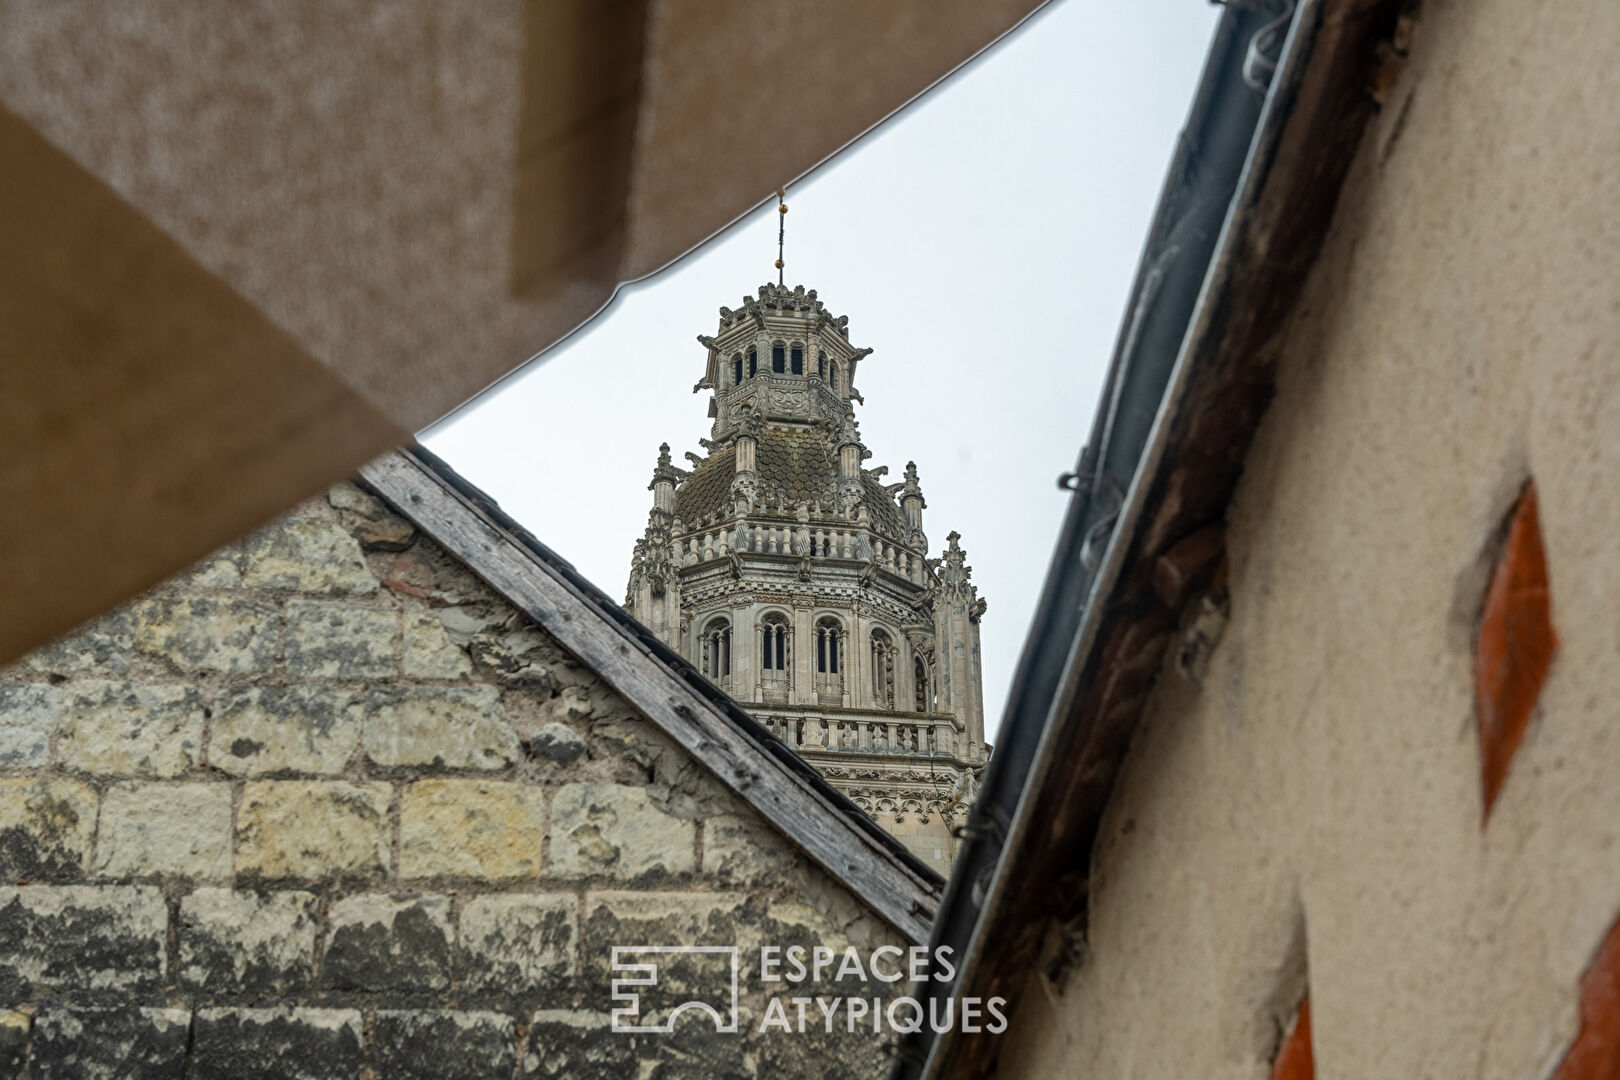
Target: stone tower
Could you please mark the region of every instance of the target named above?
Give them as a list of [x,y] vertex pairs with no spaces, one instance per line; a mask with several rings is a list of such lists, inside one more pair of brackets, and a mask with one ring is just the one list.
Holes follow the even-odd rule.
[[951,826],[963,820],[988,752],[984,739],[978,622],[985,609],[954,531],[939,559],[930,559],[923,524],[925,502],[913,462],[898,483],[884,483],[887,467],[869,468],[853,410],[857,367],[872,350],[850,345],[846,317],[832,317],[814,291],[766,284],[738,310],[721,307],[718,334],[697,339],[707,348],[706,373],[693,391],[710,390],[713,429],[687,470],[674,465],[664,444],[652,476],[653,504],[645,534],[635,544],[627,596],[629,611],[690,660],[924,860],[946,873],[955,852]]

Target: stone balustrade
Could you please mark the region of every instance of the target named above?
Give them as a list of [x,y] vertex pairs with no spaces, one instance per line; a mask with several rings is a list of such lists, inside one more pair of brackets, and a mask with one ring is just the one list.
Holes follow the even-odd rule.
[[758,717],[762,725],[787,744],[803,748],[865,754],[889,754],[952,757],[959,753],[959,736],[951,717],[898,712],[893,719],[880,719],[867,716],[831,717],[790,717],[766,715]]
[[688,534],[673,540],[672,559],[679,566],[691,566],[726,557],[733,552],[815,556],[849,560],[871,561],[883,569],[918,585],[926,584],[926,569],[923,556],[899,545],[876,536],[866,529],[840,528],[770,520],[745,520],[734,526],[709,529]]

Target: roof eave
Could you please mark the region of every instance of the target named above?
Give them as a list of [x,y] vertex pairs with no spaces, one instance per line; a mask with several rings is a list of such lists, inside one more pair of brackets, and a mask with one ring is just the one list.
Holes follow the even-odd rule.
[[[1007,709],[1000,746],[987,775],[931,940],[959,956],[957,982],[931,987],[934,994],[1015,1000],[1035,965],[1048,926],[1084,917],[1091,852],[1100,818],[1191,588],[1163,598],[1151,585],[1154,564],[1178,542],[1210,529],[1218,539],[1198,572],[1207,574],[1224,550],[1219,532],[1247,450],[1270,397],[1278,337],[1329,226],[1340,188],[1376,104],[1368,95],[1403,0],[1302,0],[1263,106],[1245,119],[1240,67],[1250,39],[1270,15],[1231,7],[1224,15],[1144,253],[1092,436],[1075,472],[1079,478]],[[903,1079],[985,1076],[994,1068],[996,1037],[924,1031],[900,1053],[892,1076]],[[1219,233],[1204,245],[1190,294],[1173,295],[1200,237],[1183,235],[1181,208],[1220,188],[1221,157],[1238,151]]]

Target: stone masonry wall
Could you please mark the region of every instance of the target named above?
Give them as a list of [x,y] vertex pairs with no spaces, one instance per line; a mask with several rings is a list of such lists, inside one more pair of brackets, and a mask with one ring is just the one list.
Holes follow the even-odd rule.
[[[0,1077],[681,1077],[882,1075],[885,1035],[758,1033],[763,997],[747,949],[759,943],[873,947],[900,939],[538,628],[371,495],[348,484],[0,674]],[[707,1021],[681,1024],[672,1036],[610,1032],[609,951],[614,944],[742,944],[743,1032],[720,1036]],[[835,993],[873,997],[888,988],[843,980]]]

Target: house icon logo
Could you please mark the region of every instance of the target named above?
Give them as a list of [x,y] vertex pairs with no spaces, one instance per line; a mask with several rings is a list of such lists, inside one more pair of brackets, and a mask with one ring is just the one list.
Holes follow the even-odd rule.
[[[614,946],[611,953],[611,969],[615,976],[610,987],[615,1006],[611,1014],[612,1030],[617,1033],[672,1033],[678,1019],[687,1012],[705,1013],[712,1019],[716,1033],[737,1033],[739,1028],[739,951],[737,946]],[[673,990],[668,977],[679,967],[675,980],[681,984],[680,990]],[[661,1020],[647,1021],[648,1015],[660,1016]]]

